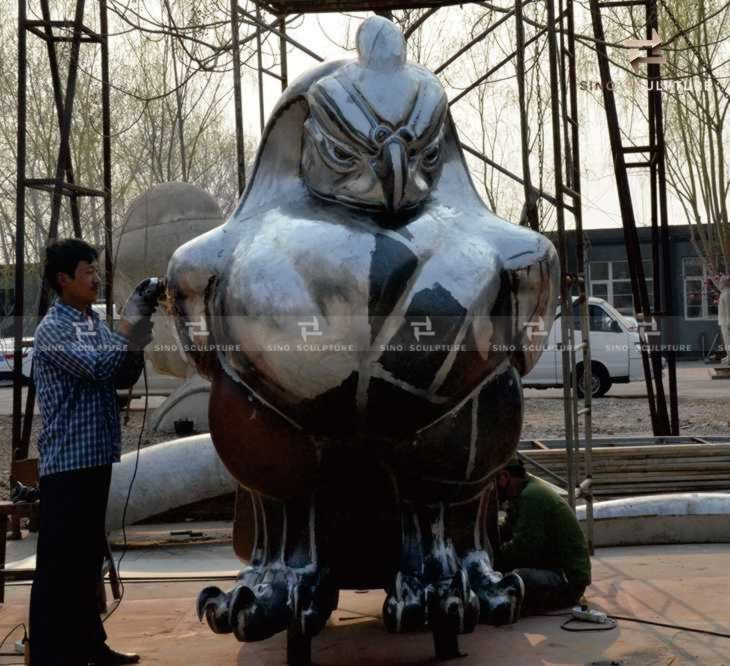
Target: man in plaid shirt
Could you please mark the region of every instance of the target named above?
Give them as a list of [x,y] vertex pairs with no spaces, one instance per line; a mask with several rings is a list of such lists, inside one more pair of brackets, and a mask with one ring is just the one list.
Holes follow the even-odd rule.
[[43,423],[38,442],[41,503],[36,565],[30,605],[30,645],[32,666],[109,666],[139,662],[138,655],[115,652],[106,643],[106,635],[98,612],[96,591],[105,549],[105,518],[112,463],[120,461],[121,431],[116,389],[131,386],[138,378],[144,363],[142,348],[151,341],[151,317],[159,295],[149,296],[149,279],[139,285],[126,304],[116,333],[91,308],[97,297],[100,281],[97,250],[79,239],[65,239],[51,244],[46,251],[45,279],[60,296],[35,330],[33,374]]

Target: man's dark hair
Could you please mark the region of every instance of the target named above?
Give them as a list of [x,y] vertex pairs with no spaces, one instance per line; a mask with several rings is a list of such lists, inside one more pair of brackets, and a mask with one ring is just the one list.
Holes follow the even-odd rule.
[[505,465],[503,469],[509,472],[511,475],[522,478],[526,477],[527,473],[523,461],[519,457],[515,456]]
[[60,295],[61,290],[56,280],[57,273],[62,272],[73,278],[78,264],[82,261],[92,262],[98,259],[98,251],[83,240],[72,238],[67,238],[55,241],[48,245],[46,249],[44,276],[48,284]]

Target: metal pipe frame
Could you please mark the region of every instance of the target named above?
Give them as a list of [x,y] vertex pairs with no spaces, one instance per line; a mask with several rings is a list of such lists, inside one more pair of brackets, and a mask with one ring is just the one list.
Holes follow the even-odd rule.
[[551,86],[551,121],[556,197],[558,201],[556,212],[558,231],[558,249],[561,271],[560,290],[561,320],[563,395],[567,463],[568,501],[571,507],[575,508],[575,492],[576,482],[574,456],[575,442],[574,423],[575,377],[573,370],[575,365],[572,337],[573,325],[571,288],[567,262],[567,249],[563,200],[563,174],[558,66],[559,57],[555,27],[556,20],[554,0],[547,0],[549,69]]
[[26,139],[27,107],[27,13],[26,0],[18,0],[18,97],[17,116],[18,120],[17,133],[16,231],[15,246],[15,281],[13,399],[10,486],[14,483],[13,473],[15,461],[20,453],[17,449],[21,439],[22,382],[22,354],[23,318],[25,302],[24,295],[24,285],[25,197],[26,190],[25,177],[27,143]]
[[[14,326],[15,348],[13,380],[12,446],[10,480],[12,484],[15,461],[28,455],[35,400],[35,386],[30,385],[23,406],[22,385],[22,339],[25,310],[24,250],[25,234],[26,189],[31,188],[50,192],[53,196],[48,242],[57,239],[62,197],[69,197],[74,236],[81,238],[82,234],[79,204],[80,197],[100,197],[104,198],[105,286],[108,321],[112,316],[111,298],[113,273],[111,261],[112,251],[112,198],[110,84],[109,77],[107,0],[99,0],[100,29],[98,33],[83,24],[85,0],[77,0],[73,21],[52,21],[48,0],[40,0],[42,20],[27,21],[27,11],[30,0],[18,0],[18,100],[15,280],[15,319]],[[70,142],[80,49],[82,42],[101,45],[103,190],[80,186],[75,181]],[[27,33],[43,38],[47,45],[49,66],[60,136],[55,178],[27,178]],[[60,42],[70,42],[71,46],[66,86],[62,87],[56,45]],[[39,301],[38,316],[43,317],[48,307],[49,299],[47,285],[42,285]],[[59,28],[74,30],[71,36],[58,36],[53,31]]]
[[[662,308],[653,312],[648,295],[627,171],[631,167],[646,167],[650,168],[651,190],[652,249],[653,258],[661,257],[661,271],[653,274],[662,276],[658,289],[666,289],[671,275],[666,198],[665,157],[661,93],[649,91],[649,97],[650,161],[629,163],[625,162],[625,154],[643,151],[623,147],[614,93],[607,84],[611,77],[601,10],[605,7],[641,7],[645,8],[647,34],[657,25],[656,5],[654,0],[634,0],[630,2],[604,2],[589,0],[599,68],[603,89],[604,104],[612,152],[630,274],[635,309],[640,320],[641,355],[654,435],[678,434],[678,419],[676,373],[676,358],[670,345],[669,398],[671,416],[667,409],[667,400],[664,388],[660,349],[647,344],[646,325],[653,326],[658,314],[662,340],[673,340],[673,321],[662,317],[672,311],[671,300],[666,293],[658,295],[655,304]],[[660,80],[660,65],[650,65],[649,76]],[[657,238],[661,246],[661,254],[656,249]],[[657,230],[658,219],[661,225],[661,234]]]
[[234,87],[234,104],[236,131],[236,147],[238,192],[239,198],[243,193],[246,186],[245,157],[245,148],[243,124],[243,114],[239,36],[239,24],[237,8],[239,0],[231,0],[231,25]]
[[[664,137],[663,102],[661,91],[661,67],[657,64],[648,64],[649,82],[656,81],[656,85],[649,85],[648,100],[649,106],[651,162],[652,200],[652,229],[656,228],[657,194],[658,192],[659,228],[659,241],[660,251],[652,253],[660,256],[661,272],[653,266],[655,276],[659,273],[661,277],[654,280],[655,290],[661,297],[655,304],[655,313],[661,313],[662,321],[662,340],[669,349],[666,353],[669,385],[670,415],[670,434],[679,436],[679,424],[675,346],[676,342],[676,323],[673,316],[674,309],[669,288],[672,275],[666,185],[666,153]],[[654,31],[658,31],[658,16],[656,0],[649,0],[647,7],[647,37],[651,38]],[[656,241],[653,237],[652,247],[656,247]]]
[[[584,243],[580,167],[580,138],[578,116],[576,46],[574,15],[574,0],[566,0],[565,27],[561,32],[561,52],[563,73],[567,75],[567,86],[563,87],[564,100],[563,104],[564,114],[563,120],[566,131],[566,141],[570,146],[570,162],[568,186],[564,187],[564,191],[572,196],[574,201],[573,213],[576,231],[576,255],[578,299],[581,311],[580,317],[583,359],[583,407],[575,411],[576,435],[576,460],[580,460],[579,447],[580,443],[578,417],[583,416],[583,475],[589,487],[592,482],[592,363],[589,320],[589,301],[590,291],[589,274],[586,270],[586,251]],[[594,524],[593,517],[593,497],[590,493],[584,496],[586,503],[586,535],[590,554],[594,552],[593,541]],[[564,0],[560,0],[560,8],[562,16]],[[578,397],[576,393],[574,404],[578,405]],[[580,475],[577,469],[576,478]]]

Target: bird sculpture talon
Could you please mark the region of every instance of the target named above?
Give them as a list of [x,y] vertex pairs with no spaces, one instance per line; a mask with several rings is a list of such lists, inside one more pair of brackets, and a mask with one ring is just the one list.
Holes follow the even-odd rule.
[[524,585],[520,577],[515,573],[510,573],[497,580],[482,575],[476,582],[472,575],[472,585],[479,599],[481,608],[481,623],[497,626],[516,623],[520,616],[524,594]]
[[467,574],[463,569],[459,569],[450,580],[442,580],[429,588],[428,601],[428,623],[434,633],[445,634],[461,634],[473,632],[479,620],[480,614],[480,608],[479,599],[470,586]]
[[288,568],[251,567],[244,571],[240,584],[226,594],[216,587],[207,587],[198,595],[197,612],[200,621],[204,616],[214,633],[233,633],[240,642],[251,642],[264,640],[295,625],[300,635],[311,637],[320,632],[337,604],[338,591],[318,574],[302,574]]
[[228,596],[217,587],[212,586],[205,588],[199,593],[196,604],[197,615],[201,623],[204,617],[212,631],[219,634],[231,633],[232,629],[229,622],[228,603]]
[[426,623],[426,598],[424,586],[417,577],[398,572],[392,591],[388,592],[383,608],[383,618],[386,628],[393,633],[400,633],[420,630]]

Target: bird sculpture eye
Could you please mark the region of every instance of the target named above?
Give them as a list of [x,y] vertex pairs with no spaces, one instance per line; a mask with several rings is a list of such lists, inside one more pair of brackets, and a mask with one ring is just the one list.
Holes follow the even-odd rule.
[[355,157],[353,154],[345,150],[336,144],[333,149],[333,153],[335,157],[339,160],[344,161],[352,161]]
[[330,167],[340,172],[350,172],[357,164],[357,155],[351,152],[345,147],[328,136],[324,134],[324,139],[321,144],[321,153]]
[[438,142],[428,148],[424,153],[422,162],[425,168],[432,168],[436,166],[439,160],[441,152],[440,149],[440,143]]

